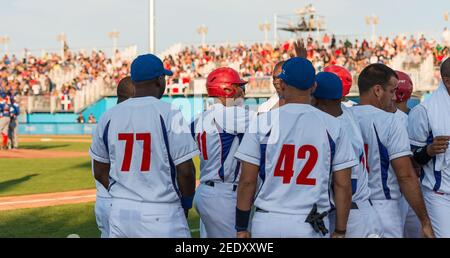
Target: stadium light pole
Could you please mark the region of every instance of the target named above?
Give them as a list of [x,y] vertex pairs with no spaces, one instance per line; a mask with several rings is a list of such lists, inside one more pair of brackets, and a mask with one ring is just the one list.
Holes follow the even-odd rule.
[[278,44],[278,16],[275,12],[274,17],[274,29],[273,27],[274,31],[274,46]]
[[375,43],[376,41],[376,27],[379,23],[379,18],[375,15],[371,15],[373,16],[367,16],[366,19],[366,24],[372,27],[372,42]]
[[65,58],[64,53],[65,43],[67,39],[67,37],[65,33],[60,33],[57,37],[57,41],[60,42],[60,52],[61,50],[60,54],[62,59],[63,62]]
[[114,30],[108,33],[108,37],[112,39],[113,43],[113,50],[112,57],[114,61],[115,54],[118,48],[118,39],[120,35],[120,31],[119,33],[115,28]]
[[9,36],[5,35],[5,36],[0,37],[0,44],[4,45],[4,51],[7,56],[9,51],[9,46],[10,40]]
[[153,54],[155,54],[155,47],[156,49],[155,42],[155,0],[150,0],[149,3],[149,26],[149,52]]
[[202,39],[202,46],[205,46],[206,44],[206,35],[208,34],[208,30],[209,31],[207,26],[203,24],[202,26],[201,24],[201,26],[197,28],[197,33],[201,35]]
[[271,25],[267,20],[265,23],[259,24],[259,29],[264,32],[265,42],[266,43],[268,43],[269,33],[269,32],[271,29]]

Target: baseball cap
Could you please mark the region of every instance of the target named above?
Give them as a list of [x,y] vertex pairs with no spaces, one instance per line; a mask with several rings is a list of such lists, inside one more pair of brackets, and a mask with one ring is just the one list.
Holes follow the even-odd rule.
[[296,88],[302,90],[307,90],[314,86],[314,83],[316,79],[315,73],[315,69],[312,63],[308,59],[298,57],[294,57],[286,61],[282,68],[282,72],[278,77],[284,81],[288,85]]
[[316,90],[313,94],[314,97],[318,99],[337,100],[342,98],[343,96],[343,89],[342,82],[338,76],[333,73],[327,72],[321,72],[316,76],[317,88]]
[[146,55],[142,55],[137,57],[133,62],[131,66],[131,78],[133,82],[139,82],[152,80],[159,77],[164,75],[168,76],[172,76],[174,73],[164,68],[162,61],[156,56],[151,54]]

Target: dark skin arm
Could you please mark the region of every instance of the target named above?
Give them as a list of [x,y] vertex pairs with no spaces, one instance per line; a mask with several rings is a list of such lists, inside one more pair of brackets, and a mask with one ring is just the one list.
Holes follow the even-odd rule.
[[93,160],[93,165],[94,175],[95,179],[105,187],[105,189],[109,189],[109,178],[110,164],[102,163],[95,160]]
[[436,137],[435,137],[432,144],[427,146],[427,152],[430,157],[434,157],[440,154],[442,154],[446,152],[449,147],[450,136],[438,136]]
[[426,238],[433,238],[435,237],[427,211],[423,198],[422,192],[420,186],[419,180],[414,171],[411,161],[409,157],[403,157],[390,161],[395,171],[400,188],[406,199],[418,217],[421,222],[422,226],[423,236]]
[[[244,211],[250,211],[253,203],[253,199],[255,195],[257,186],[257,181],[259,170],[259,166],[257,166],[247,162],[242,162],[242,171],[237,192],[237,209]],[[238,232],[237,235],[238,238],[250,238],[250,233],[246,231],[242,232]]]
[[[195,193],[196,184],[195,169],[194,164],[192,160],[189,160],[183,163],[182,163],[176,167],[177,171],[177,180],[178,184],[182,197],[192,197]],[[188,216],[188,211],[190,210],[185,210],[185,214],[187,218]]]
[[[336,210],[336,230],[342,231],[346,231],[347,227],[348,219],[350,212],[352,201],[352,191],[351,176],[352,170],[349,168],[333,173],[334,191],[334,195]],[[342,238],[346,235],[340,235],[334,232],[332,236],[334,238]]]

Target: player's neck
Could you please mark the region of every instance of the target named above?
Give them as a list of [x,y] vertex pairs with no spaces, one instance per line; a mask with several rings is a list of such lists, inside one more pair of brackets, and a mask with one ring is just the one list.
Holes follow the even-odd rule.
[[319,102],[315,107],[320,110],[335,117],[338,117],[342,115],[343,113],[341,105],[338,104],[338,105],[323,103]]
[[380,104],[378,100],[369,96],[360,96],[360,102],[359,104],[360,106],[369,105],[373,106],[379,109],[383,109],[382,108]]
[[402,102],[404,103],[397,104],[397,108],[403,112],[407,114],[408,114],[410,110],[409,107],[408,107],[406,102]]

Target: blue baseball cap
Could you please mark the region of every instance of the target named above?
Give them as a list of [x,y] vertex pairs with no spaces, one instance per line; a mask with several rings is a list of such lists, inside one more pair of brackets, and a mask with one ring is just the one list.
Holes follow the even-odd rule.
[[133,62],[131,66],[131,78],[133,82],[140,82],[152,80],[159,77],[164,75],[168,76],[172,76],[173,72],[164,68],[163,62],[156,56],[151,54],[143,55],[137,57]]
[[342,82],[338,76],[333,73],[327,72],[321,72],[316,75],[317,88],[313,95],[314,97],[318,99],[335,100],[342,99],[343,95],[343,87]]
[[302,90],[307,90],[313,87],[316,79],[316,72],[314,67],[312,63],[308,60],[304,58],[296,57],[290,59],[286,61],[282,68],[282,72],[278,77],[284,81],[288,85],[296,88]]

